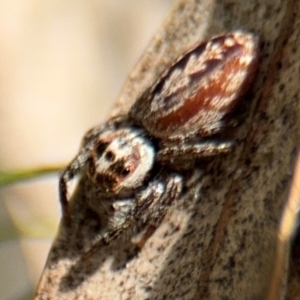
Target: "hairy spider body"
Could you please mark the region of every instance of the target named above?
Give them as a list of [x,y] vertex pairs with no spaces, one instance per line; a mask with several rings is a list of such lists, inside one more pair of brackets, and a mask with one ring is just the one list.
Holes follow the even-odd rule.
[[62,174],[60,180],[60,199],[65,219],[71,219],[67,194],[67,183],[77,174],[86,173],[95,190],[94,196],[90,198],[87,204],[100,216],[102,229],[100,241],[93,246],[93,251],[102,245],[108,244],[122,234],[135,228],[140,224],[148,226],[145,241],[161,222],[170,206],[178,199],[182,190],[183,180],[180,170],[191,169],[196,161],[205,157],[211,157],[230,151],[234,142],[216,139],[215,135],[225,129],[228,120],[252,82],[257,66],[257,40],[253,35],[241,32],[232,32],[215,37],[198,45],[181,57],[158,79],[156,83],[141,95],[133,105],[127,115],[112,118],[104,124],[90,130],[84,137],[79,153]]

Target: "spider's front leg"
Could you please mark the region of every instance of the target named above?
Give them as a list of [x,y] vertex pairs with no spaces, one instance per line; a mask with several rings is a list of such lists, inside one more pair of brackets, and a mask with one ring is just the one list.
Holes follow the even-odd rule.
[[149,221],[146,230],[143,234],[141,238],[136,244],[139,248],[143,248],[143,247],[146,242],[152,235],[162,222],[168,210],[176,200],[179,196],[182,190],[182,178],[180,175],[172,174],[167,174],[168,178],[161,178],[164,182],[164,191],[159,198],[153,199],[150,207],[145,211],[138,209],[136,213],[138,219],[139,218],[145,216]]
[[210,140],[194,140],[190,141],[179,143],[162,144],[160,149],[157,155],[157,161],[164,165],[172,165],[180,169],[187,169],[191,168],[195,161],[208,157],[212,157],[223,153],[227,153],[231,151],[234,145],[234,141]]
[[84,152],[80,152],[74,159],[63,171],[60,177],[59,182],[59,197],[62,210],[62,216],[65,221],[70,222],[71,218],[71,215],[69,206],[68,185],[69,181],[71,181],[76,175],[81,173],[84,167],[86,159]]
[[[159,226],[169,208],[178,197],[182,189],[182,179],[180,175],[174,174],[163,174],[149,183],[147,187],[141,190],[135,194],[135,203],[132,207],[131,211],[128,211],[128,205],[125,212],[117,211],[115,212],[115,216],[109,221],[110,225],[109,228],[103,228],[103,233],[98,241],[84,255],[84,259],[88,258],[100,250],[103,246],[107,246],[114,240],[121,236],[126,237],[140,227],[147,226],[146,230],[140,241],[138,242],[138,246],[142,247],[150,236],[154,233],[155,229]],[[125,207],[122,205],[117,205],[118,200],[111,206],[115,209]],[[132,202],[133,199],[128,199],[127,202]],[[123,199],[122,202],[127,201]]]
[[83,137],[79,152],[75,158],[71,162],[62,172],[59,181],[59,195],[62,211],[63,219],[70,221],[71,219],[71,215],[69,207],[68,184],[76,175],[80,175],[87,167],[88,160],[100,134],[108,130],[114,129],[115,127],[120,125],[124,121],[125,117],[124,116],[120,116],[110,120],[106,123],[92,128]]

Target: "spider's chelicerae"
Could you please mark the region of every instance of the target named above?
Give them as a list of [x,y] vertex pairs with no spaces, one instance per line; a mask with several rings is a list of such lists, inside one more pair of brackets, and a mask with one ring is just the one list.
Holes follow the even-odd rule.
[[180,195],[183,186],[181,171],[193,168],[195,161],[205,157],[210,157],[230,151],[233,145],[232,141],[218,140],[214,135],[221,132],[226,127],[226,123],[252,82],[257,66],[257,39],[251,34],[236,31],[218,36],[200,44],[179,58],[159,79],[156,83],[138,98],[131,108],[128,114],[110,119],[104,124],[94,128],[85,135],[79,153],[63,172],[60,179],[60,199],[65,219],[70,219],[69,203],[67,195],[67,183],[77,174],[86,173],[99,195],[94,199],[90,199],[88,205],[98,214],[100,219],[108,220],[102,231],[101,239],[93,248],[108,244],[126,231],[133,231],[138,226],[142,225],[146,227],[145,241],[161,222],[170,206]]

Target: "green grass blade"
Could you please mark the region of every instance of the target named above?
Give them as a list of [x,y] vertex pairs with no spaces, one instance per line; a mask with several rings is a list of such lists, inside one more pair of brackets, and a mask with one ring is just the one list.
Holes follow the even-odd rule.
[[64,167],[62,165],[59,165],[55,166],[48,166],[37,168],[27,169],[23,170],[7,171],[0,171],[0,187],[8,185],[17,183],[23,181],[28,180],[39,177],[45,175],[47,175],[61,171]]

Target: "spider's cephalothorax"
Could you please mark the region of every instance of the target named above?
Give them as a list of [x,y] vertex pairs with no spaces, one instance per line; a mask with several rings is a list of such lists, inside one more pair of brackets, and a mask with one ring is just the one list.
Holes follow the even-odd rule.
[[141,95],[134,104],[127,115],[113,118],[104,124],[94,128],[85,135],[79,153],[62,174],[60,181],[60,198],[65,218],[70,219],[70,215],[67,194],[67,183],[77,174],[85,172],[95,188],[97,196],[87,203],[102,219],[106,219],[106,227],[102,229],[102,238],[93,248],[105,245],[126,231],[134,229],[139,223],[155,229],[159,225],[168,209],[179,196],[182,189],[182,178],[180,170],[191,168],[196,160],[228,152],[232,149],[233,141],[221,141],[214,136],[226,128],[228,120],[252,82],[257,67],[258,55],[257,39],[253,35],[237,31],[218,36],[200,44],[182,56],[158,79],[156,83]]
[[93,148],[90,151],[87,161],[87,175],[98,188],[100,193],[111,194],[116,194],[125,193],[141,186],[146,176],[153,166],[155,154],[153,146],[145,135],[144,130],[133,128],[122,128],[116,129],[106,130],[100,133],[98,138],[94,142]]

